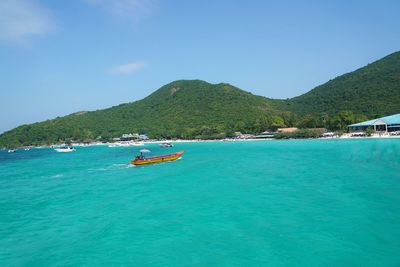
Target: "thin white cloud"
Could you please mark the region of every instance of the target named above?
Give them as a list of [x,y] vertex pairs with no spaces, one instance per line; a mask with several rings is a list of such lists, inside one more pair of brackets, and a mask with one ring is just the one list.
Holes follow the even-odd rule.
[[10,42],[26,44],[33,37],[38,36],[42,36],[53,30],[54,26],[50,13],[47,9],[31,0],[0,0],[0,40]]
[[94,6],[98,6],[111,15],[123,18],[130,20],[135,23],[147,16],[154,10],[155,4],[155,0],[87,0],[85,1]]
[[137,71],[145,67],[145,63],[141,62],[133,62],[129,63],[113,67],[114,68],[111,68],[109,72],[113,74],[129,74]]

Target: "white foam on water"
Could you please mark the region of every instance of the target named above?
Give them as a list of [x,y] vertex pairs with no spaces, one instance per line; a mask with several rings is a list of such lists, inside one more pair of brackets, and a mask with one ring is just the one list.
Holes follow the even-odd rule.
[[115,168],[113,169],[123,169],[128,168],[135,167],[135,165],[129,164],[123,163],[125,164],[115,164],[111,165]]
[[112,164],[112,165],[96,168],[92,168],[87,171],[91,172],[108,171],[110,171],[122,169],[129,168],[131,164]]

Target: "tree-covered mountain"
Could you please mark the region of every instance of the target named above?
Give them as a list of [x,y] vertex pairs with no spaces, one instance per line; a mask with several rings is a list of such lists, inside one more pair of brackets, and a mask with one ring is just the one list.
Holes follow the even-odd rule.
[[91,112],[79,112],[63,117],[28,125],[23,125],[5,133],[0,136],[0,146],[54,143],[64,140],[93,140],[97,138],[105,140],[120,136],[124,133],[130,133],[134,132],[145,133],[152,137],[205,138],[216,138],[232,134],[237,130],[248,132],[257,132],[272,126],[280,127],[290,123],[290,114],[272,107],[273,100],[254,95],[227,84],[212,84],[198,80],[180,80],[166,85],[142,100],[105,109]]
[[304,94],[286,101],[282,108],[289,110],[300,115],[311,114],[315,115],[325,113],[329,115],[333,115],[343,110],[351,111],[355,114],[362,115],[372,118],[380,117],[384,115],[400,113],[400,52],[396,52],[353,72],[345,74],[323,84]]
[[144,99],[134,102],[120,105],[106,109],[88,112],[79,112],[67,116],[28,125],[23,125],[0,135],[0,146],[13,146],[49,144],[69,140],[81,141],[90,140],[108,140],[126,133],[139,132],[157,138],[219,138],[232,135],[234,131],[251,132],[258,132],[279,127],[296,126],[301,128],[324,127],[334,130],[345,130],[347,125],[354,122],[389,114],[400,113],[400,51],[355,71],[336,78],[318,87],[303,95],[286,100],[276,100],[254,95],[226,83],[212,84],[198,80],[183,80],[173,82],[162,87]]

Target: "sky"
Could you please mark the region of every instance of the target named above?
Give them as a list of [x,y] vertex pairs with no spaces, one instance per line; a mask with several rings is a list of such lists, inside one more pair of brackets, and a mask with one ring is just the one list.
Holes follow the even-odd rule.
[[400,1],[394,0],[371,1],[365,0],[339,0],[335,1],[291,0],[272,1],[266,0],[205,0],[201,1],[169,0],[0,0],[0,133],[20,125],[50,119],[79,111],[95,110],[141,99],[169,82],[181,79],[200,79],[213,83],[226,82],[252,93],[273,98],[288,98],[302,94],[321,84],[342,74],[352,71],[400,49]]

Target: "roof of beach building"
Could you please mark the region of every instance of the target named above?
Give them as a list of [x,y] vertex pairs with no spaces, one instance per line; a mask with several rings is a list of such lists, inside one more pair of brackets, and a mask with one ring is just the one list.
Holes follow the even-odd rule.
[[400,114],[396,114],[392,115],[384,117],[371,120],[362,122],[349,125],[350,126],[370,126],[375,124],[376,122],[381,121],[386,124],[400,124]]

